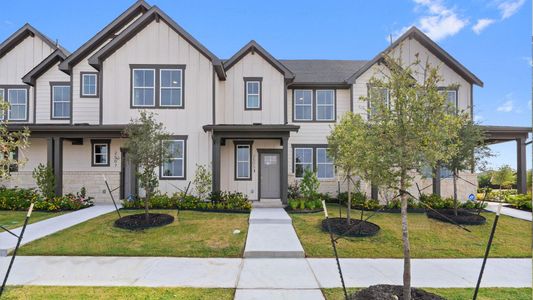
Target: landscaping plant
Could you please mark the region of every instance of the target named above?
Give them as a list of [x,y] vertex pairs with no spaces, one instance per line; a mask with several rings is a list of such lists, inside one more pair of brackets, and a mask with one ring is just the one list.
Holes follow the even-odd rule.
[[[370,103],[368,113],[369,117],[367,121],[363,120],[362,116],[350,113],[344,116],[341,125],[348,124],[343,131],[343,139],[328,139],[333,142],[337,141],[331,155],[339,157],[337,153],[344,149],[352,155],[345,155],[345,160],[352,162],[350,172],[355,172],[368,182],[372,182],[382,188],[395,190],[401,198],[401,222],[404,262],[403,285],[403,299],[410,300],[411,290],[411,278],[410,247],[407,210],[409,197],[406,191],[411,186],[417,171],[424,166],[436,167],[439,161],[448,161],[457,150],[455,146],[446,145],[447,141],[458,137],[461,126],[461,116],[450,113],[452,109],[445,96],[438,90],[442,85],[442,80],[437,67],[421,62],[417,53],[413,62],[405,63],[399,58],[394,58],[388,55],[383,56],[384,63],[381,72],[369,80],[370,92],[367,97],[362,97],[363,102]],[[384,93],[373,91],[385,91],[388,96],[384,97]]]
[[198,165],[197,163],[197,167],[193,182],[197,197],[202,200],[206,199],[207,195],[210,193],[211,189],[212,178],[211,173],[208,168],[203,165]]
[[300,185],[300,190],[302,195],[305,199],[306,200],[314,200],[316,199],[318,195],[318,191],[320,184],[316,175],[316,173],[308,169],[305,169],[303,178],[302,179]]
[[[13,155],[16,151],[20,151],[28,147],[30,132],[27,127],[20,131],[9,131],[7,127],[8,123],[8,118],[1,117],[0,121],[0,181],[7,179],[12,175],[10,173],[14,165],[18,170],[18,166],[23,164],[25,160],[21,158],[17,158]],[[9,108],[9,103],[5,101],[1,96],[0,99],[0,115],[5,115]]]
[[55,177],[52,168],[41,163],[33,171],[32,176],[35,180],[38,187],[42,195],[47,199],[51,199],[55,197]]
[[499,186],[500,191],[504,188],[511,188],[513,184],[517,183],[516,182],[516,178],[514,170],[508,165],[502,165],[498,170],[494,172],[492,177],[491,179],[491,183],[495,185]]
[[169,135],[161,122],[157,122],[154,113],[149,113],[145,111],[141,111],[138,119],[132,120],[124,130],[124,134],[127,138],[124,146],[128,151],[128,159],[139,168],[136,174],[139,182],[139,186],[145,191],[144,205],[145,209],[145,221],[148,222],[150,217],[149,212],[149,203],[157,188],[159,183],[156,170],[169,160],[171,155],[170,150],[165,145],[165,141],[169,139]]

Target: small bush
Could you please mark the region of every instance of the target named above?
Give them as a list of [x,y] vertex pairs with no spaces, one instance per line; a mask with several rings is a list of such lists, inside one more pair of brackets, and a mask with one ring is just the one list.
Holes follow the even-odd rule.
[[[420,198],[420,201],[426,204],[430,207],[434,209],[449,209],[454,208],[454,201],[453,197],[443,198],[440,196],[434,194],[428,195],[423,194]],[[464,202],[458,202],[458,208],[471,209],[475,209],[482,208],[486,206],[486,204],[481,205],[481,202],[468,201]],[[426,206],[420,206],[423,208]]]
[[304,173],[304,176],[300,184],[300,189],[303,197],[307,200],[313,200],[317,198],[318,194],[318,189],[320,185],[320,184],[316,175],[313,171],[306,169]]
[[298,183],[298,181],[293,181],[288,187],[288,199],[296,199],[300,197],[301,195],[300,187]]
[[532,194],[530,193],[528,194],[527,194],[510,195],[506,197],[506,201],[512,205],[514,207],[518,209],[531,211],[532,209]]
[[47,199],[51,199],[55,197],[55,177],[52,168],[43,164],[39,164],[33,171],[32,176],[36,181],[36,183],[42,195]]
[[[220,192],[210,193],[209,201],[204,201],[193,195],[180,192],[169,196],[165,194],[159,194],[152,196],[149,202],[149,209],[173,209],[194,210],[238,210],[249,211],[251,208],[251,204],[247,197],[244,194],[235,192]],[[130,209],[139,209],[144,208],[144,199],[133,199],[129,200],[125,199],[123,202],[123,208]]]
[[46,198],[41,195],[34,189],[10,188],[0,187],[0,209],[5,210],[27,210],[32,202],[34,205],[34,209],[38,211],[53,211],[74,210],[78,210],[82,208],[88,207],[93,205],[92,197],[83,196],[84,192],[82,191],[76,194],[69,194],[59,197]]

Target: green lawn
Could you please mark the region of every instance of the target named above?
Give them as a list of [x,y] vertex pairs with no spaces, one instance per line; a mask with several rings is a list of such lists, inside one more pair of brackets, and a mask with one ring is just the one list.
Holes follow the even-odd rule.
[[[30,243],[20,248],[19,255],[56,255],[79,256],[166,256],[189,257],[242,257],[248,225],[247,222],[248,214],[235,214],[181,211],[178,220],[175,210],[154,210],[150,212],[161,212],[171,214],[176,218],[173,223],[162,227],[147,229],[143,231],[131,231],[114,227],[113,223],[117,218],[116,211],[90,220]],[[120,212],[124,215],[143,212],[138,210],[127,210]],[[235,229],[241,230],[240,234],[232,234]]]
[[180,299],[187,300],[206,299],[233,300],[234,289],[211,289],[189,288],[162,288],[128,287],[69,287],[47,286],[14,286],[8,287],[7,292],[2,298],[8,300],[20,299],[43,300],[47,299],[62,300],[73,300],[82,299],[86,300],[109,299],[119,300],[120,299],[129,300],[140,299],[144,300],[155,299],[161,300],[166,299]]
[[[0,225],[1,225],[9,229],[17,228],[23,225],[27,212],[25,211],[16,211],[0,210]],[[30,218],[28,223],[33,223],[44,220],[49,218],[58,216],[66,212],[47,212],[33,211]],[[0,232],[5,231],[0,228]]]
[[[467,232],[451,224],[429,219],[425,214],[417,213],[411,213],[409,217],[411,252],[412,258],[474,258],[483,256],[495,214],[489,213],[482,214],[487,218],[487,224],[479,226],[468,226],[471,232]],[[340,257],[363,258],[402,258],[401,219],[400,214],[380,213],[368,220],[381,226],[380,232],[375,237],[340,239],[337,248]],[[501,215],[491,250],[490,257],[531,257],[531,243],[532,239],[531,222],[520,220]],[[320,222],[324,217],[323,213],[314,213],[312,214],[292,214],[293,224],[308,257],[332,257],[333,253],[328,233],[321,231]],[[330,203],[328,210],[331,217],[338,216],[338,206]],[[358,218],[360,212],[353,209],[352,215]]]
[[[479,300],[532,300],[532,288],[481,288],[478,297]],[[456,288],[441,288],[437,289],[427,288],[425,290],[444,297],[449,300],[457,300],[472,299],[474,291],[474,289]],[[333,289],[323,289],[323,292],[327,300],[344,300],[343,290],[339,288]],[[349,289],[350,293],[355,291],[358,289]]]

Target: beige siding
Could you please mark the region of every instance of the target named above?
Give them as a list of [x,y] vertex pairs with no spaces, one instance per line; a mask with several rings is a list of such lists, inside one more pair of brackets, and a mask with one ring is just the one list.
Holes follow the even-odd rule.
[[58,123],[67,124],[71,121],[69,119],[63,120],[51,120],[51,89],[50,82],[70,82],[70,76],[59,70],[58,67],[59,63],[53,66],[38,78],[35,85],[36,95],[36,123]]
[[252,147],[252,155],[251,159],[252,163],[252,180],[235,180],[235,148],[233,140],[226,140],[226,145],[221,147],[221,179],[220,186],[222,191],[236,191],[247,195],[252,200],[258,200],[258,178],[259,158],[258,149],[281,149],[280,142],[279,140],[254,140]]
[[365,99],[368,95],[368,83],[372,77],[384,79],[384,74],[388,76],[389,72],[388,69],[382,64],[374,65],[371,67],[358,78],[356,80],[352,87],[353,89],[353,104],[354,112],[359,114],[365,118],[367,117],[368,107],[368,103],[366,100],[362,100],[363,96]]
[[47,164],[47,140],[40,138],[29,138],[30,145],[27,149],[19,150],[19,160],[25,162],[19,166],[19,171],[12,173],[12,177],[6,181],[0,181],[0,186],[4,185],[10,187],[16,186],[25,188],[36,187],[35,181],[32,176],[33,170],[40,164]]
[[210,160],[209,151],[211,144],[208,134],[203,131],[202,126],[212,122],[212,88],[213,68],[212,63],[193,46],[175,32],[164,22],[158,23],[154,21],[145,28],[103,62],[103,124],[126,124],[138,116],[140,109],[130,109],[131,91],[130,83],[131,79],[130,64],[182,64],[186,65],[184,73],[184,109],[148,109],[156,114],[159,121],[164,123],[168,132],[174,135],[188,135],[186,161],[187,159],[186,180],[162,180],[160,186],[161,190],[170,192],[177,191],[176,187],[185,188],[194,175],[196,168],[196,164],[208,165]]
[[[284,76],[259,54],[249,53],[227,71],[227,77],[226,81],[221,83],[220,91],[217,95],[216,118],[217,123],[234,124],[249,124],[253,123],[272,124],[284,124]],[[244,77],[262,77],[261,106],[262,104],[262,110],[245,110],[245,96]]]

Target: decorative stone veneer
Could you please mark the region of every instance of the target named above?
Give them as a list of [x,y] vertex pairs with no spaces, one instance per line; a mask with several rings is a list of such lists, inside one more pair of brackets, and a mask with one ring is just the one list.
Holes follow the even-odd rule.
[[0,182],[0,186],[4,186],[10,188],[16,187],[25,188],[37,188],[36,183],[32,176],[32,172],[30,171],[22,171],[18,172],[12,173],[10,179],[5,181]]
[[[106,186],[102,175],[105,175],[107,179],[111,189],[117,188],[120,184],[120,172],[114,171],[101,172],[83,171],[65,171],[63,174],[63,194],[79,192],[82,187],[86,188],[88,196],[94,197],[94,201],[97,203],[111,203],[112,201]],[[113,192],[114,200],[119,200],[120,193],[119,188]]]

